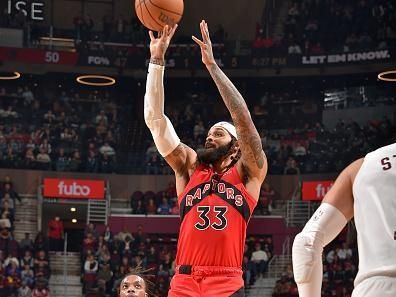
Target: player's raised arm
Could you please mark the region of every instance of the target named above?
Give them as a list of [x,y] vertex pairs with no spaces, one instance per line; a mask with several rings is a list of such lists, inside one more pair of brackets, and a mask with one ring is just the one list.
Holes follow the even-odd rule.
[[172,28],[165,26],[162,31],[158,33],[158,37],[155,37],[152,31],[149,31],[150,39],[150,51],[151,55],[146,84],[146,91],[144,99],[144,117],[147,126],[150,130],[157,148],[159,152],[176,173],[181,173],[185,172],[185,168],[191,163],[195,162],[196,154],[193,150],[186,145],[182,144],[171,122],[164,112],[164,89],[163,80],[165,64],[165,54],[171,39],[175,32],[177,25]]
[[354,201],[352,192],[354,179],[361,166],[363,159],[359,159],[351,164],[341,172],[334,184],[324,198],[322,203],[300,233],[296,237],[293,243],[292,255],[294,276],[298,287],[300,297],[321,297],[321,289],[323,272],[322,263],[322,256],[323,248],[335,238],[342,230],[346,224],[353,216],[353,205]]
[[202,41],[193,36],[193,40],[200,46],[202,55],[202,61],[206,66],[218,89],[226,106],[230,113],[236,129],[238,137],[238,141],[242,154],[241,159],[249,177],[256,178],[260,184],[263,181],[267,171],[267,160],[262,148],[261,140],[258,132],[253,122],[248,108],[244,99],[236,88],[216,63],[213,54],[212,46],[209,34],[207,23],[203,20],[200,25],[202,37]]

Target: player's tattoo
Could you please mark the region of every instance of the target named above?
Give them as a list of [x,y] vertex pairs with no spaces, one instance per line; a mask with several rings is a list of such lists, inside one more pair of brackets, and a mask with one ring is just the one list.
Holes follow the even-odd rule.
[[151,57],[150,59],[150,63],[162,66],[165,66],[165,60],[163,59],[155,58]]
[[191,150],[188,146],[183,143],[180,143],[169,155],[165,157],[165,161],[166,160],[168,164],[174,164],[170,166],[175,170],[176,175],[181,176],[185,176],[185,175],[188,171],[188,169],[193,170],[196,168],[196,164],[188,164],[188,151]]
[[177,170],[180,174],[183,174],[186,160],[186,148],[184,144],[182,143],[180,143],[169,155],[165,157],[165,158],[169,164],[169,162],[174,163]]
[[248,163],[247,165],[254,164],[260,169],[264,168],[265,156],[262,149],[261,139],[252,121],[251,116],[245,101],[237,89],[220,68],[216,65],[211,65],[208,69],[230,113],[236,128],[243,157]]

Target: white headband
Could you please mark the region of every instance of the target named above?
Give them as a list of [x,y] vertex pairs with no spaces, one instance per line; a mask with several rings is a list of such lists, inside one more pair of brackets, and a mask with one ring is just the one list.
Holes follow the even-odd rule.
[[219,127],[224,129],[231,134],[231,135],[237,139],[238,139],[235,126],[228,122],[222,121],[213,125],[211,128],[215,127]]

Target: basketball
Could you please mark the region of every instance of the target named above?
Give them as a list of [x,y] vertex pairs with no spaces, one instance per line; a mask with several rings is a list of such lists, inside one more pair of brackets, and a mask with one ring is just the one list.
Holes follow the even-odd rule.
[[160,31],[166,25],[172,26],[178,23],[182,16],[184,8],[183,0],[135,0],[135,8],[136,14],[139,19],[144,26],[149,29],[155,31]]

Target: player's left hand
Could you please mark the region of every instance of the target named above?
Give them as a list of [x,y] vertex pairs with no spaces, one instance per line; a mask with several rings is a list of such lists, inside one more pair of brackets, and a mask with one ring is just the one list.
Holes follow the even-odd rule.
[[213,53],[212,44],[210,38],[208,27],[208,26],[205,20],[202,20],[200,24],[200,28],[202,36],[202,41],[197,38],[194,36],[192,36],[192,39],[200,46],[201,50],[202,58],[202,62],[207,66],[208,66],[216,64]]

